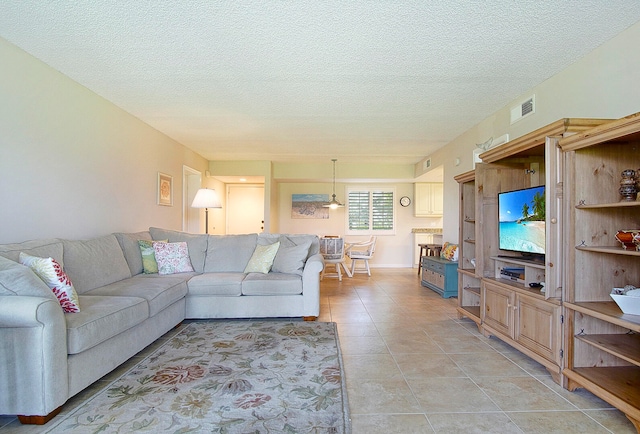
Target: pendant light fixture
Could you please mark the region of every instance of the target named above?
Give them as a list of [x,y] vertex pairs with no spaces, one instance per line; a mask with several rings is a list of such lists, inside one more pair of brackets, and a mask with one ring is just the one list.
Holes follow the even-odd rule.
[[344,207],[344,205],[337,200],[336,197],[335,190],[336,192],[335,184],[336,186],[336,163],[337,159],[332,159],[333,165],[333,189],[332,200],[328,203],[322,206],[328,208],[332,209],[336,209],[340,207]]

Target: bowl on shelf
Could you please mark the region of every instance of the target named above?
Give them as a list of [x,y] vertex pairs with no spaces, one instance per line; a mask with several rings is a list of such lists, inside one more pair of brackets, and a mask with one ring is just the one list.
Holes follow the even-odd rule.
[[640,250],[640,229],[633,229],[629,230],[618,230],[615,236],[616,240],[622,244],[623,249],[628,250]]
[[611,298],[613,299],[624,314],[640,315],[640,288],[636,288],[631,285],[628,285],[624,288],[614,288],[610,294]]

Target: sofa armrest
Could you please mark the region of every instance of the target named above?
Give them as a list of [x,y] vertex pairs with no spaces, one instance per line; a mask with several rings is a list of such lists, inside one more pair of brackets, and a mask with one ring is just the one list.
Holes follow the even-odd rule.
[[0,368],[0,414],[39,415],[46,415],[62,405],[68,398],[67,346],[66,337],[66,323],[63,312],[57,300],[27,296],[2,296],[0,303]]
[[324,260],[322,254],[315,254],[308,258],[305,264],[302,277],[303,285],[304,309],[304,317],[319,317],[320,273],[324,267]]

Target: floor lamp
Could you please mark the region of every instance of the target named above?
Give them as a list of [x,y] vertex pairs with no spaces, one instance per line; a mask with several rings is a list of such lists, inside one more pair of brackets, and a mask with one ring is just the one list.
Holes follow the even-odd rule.
[[219,200],[217,193],[212,189],[203,188],[198,190],[190,207],[197,208],[205,208],[205,228],[207,235],[209,230],[208,221],[208,208],[223,208]]

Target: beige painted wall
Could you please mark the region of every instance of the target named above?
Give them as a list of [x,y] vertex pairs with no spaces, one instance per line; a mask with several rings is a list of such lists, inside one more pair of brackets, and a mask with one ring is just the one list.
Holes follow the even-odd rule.
[[[332,195],[332,183],[309,183],[280,183],[278,188],[279,196],[279,226],[277,231],[283,233],[312,233],[320,236],[329,235],[335,235],[344,236],[347,241],[368,240],[368,235],[363,237],[357,236],[345,235],[346,221],[346,208],[340,208],[329,212],[329,219],[291,219],[291,200],[293,194],[311,193]],[[376,246],[376,252],[371,263],[371,267],[410,267],[413,259],[414,241],[411,229],[430,227],[438,228],[442,226],[442,218],[414,218],[413,200],[411,205],[405,208],[397,205],[396,210],[396,224],[397,230],[395,236],[379,236]],[[413,183],[393,183],[384,185],[394,187],[396,192],[396,204],[401,196],[408,196],[413,199]],[[336,198],[344,204],[346,200],[346,183],[336,183]],[[381,184],[364,184],[372,186]]]
[[[4,40],[0,38],[0,182],[0,243],[15,242],[44,237],[87,238],[117,231],[137,231],[156,226],[180,230],[182,226],[182,166],[186,165],[204,173],[207,168],[206,160],[146,124]],[[157,171],[173,176],[174,207],[156,205]]]
[[[491,137],[497,138],[507,133],[513,139],[563,118],[608,118],[617,119],[640,111],[640,51],[638,47],[640,40],[640,21],[580,60],[536,87],[525,92],[500,110],[490,115],[484,120],[462,134],[443,148],[426,158],[432,158],[432,167],[444,166],[444,187],[445,191],[444,214],[453,218],[445,218],[443,229],[445,239],[458,240],[458,228],[457,219],[452,217],[458,215],[457,186],[454,176],[472,169],[472,153],[478,143],[482,143]],[[536,98],[536,113],[510,126],[510,108],[534,93]],[[422,161],[415,165],[416,176],[423,174]],[[460,164],[455,166],[455,158],[460,158]]]

